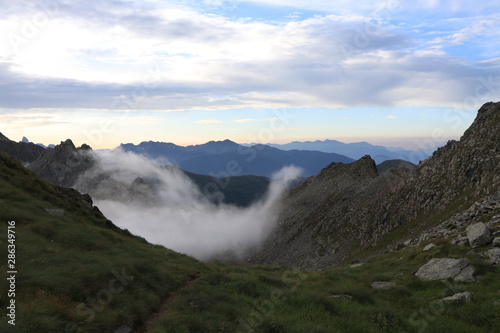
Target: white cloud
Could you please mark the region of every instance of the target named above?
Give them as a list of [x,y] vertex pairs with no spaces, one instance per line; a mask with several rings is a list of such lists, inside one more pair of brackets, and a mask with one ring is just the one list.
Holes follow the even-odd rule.
[[[469,80],[489,72],[496,76],[499,69],[485,60],[480,69],[474,61],[449,56],[443,47],[477,40],[487,32],[499,30],[493,19],[460,21],[446,36],[439,26],[440,35],[430,37],[433,27],[423,26],[424,33],[414,35],[413,26],[393,26],[392,21],[400,18],[395,15],[380,26],[373,21],[373,11],[382,8],[396,8],[393,2],[368,2],[355,3],[363,10],[356,10],[350,1],[292,1],[272,0],[271,4],[322,9],[334,8],[347,14],[321,15],[285,23],[252,21],[205,14],[185,6],[174,6],[159,2],[76,2],[71,5],[61,4],[58,11],[38,33],[20,46],[20,53],[10,51],[0,54],[0,107],[25,108],[37,107],[154,110],[220,109],[258,107],[341,107],[357,105],[451,105],[473,91],[475,83]],[[34,11],[11,9],[10,14],[0,18],[0,28],[22,35],[23,22],[32,20]],[[470,6],[464,1],[430,1],[423,5],[403,0],[403,8],[409,11],[425,8],[453,8],[461,10]],[[12,49],[4,34],[0,42],[0,50]],[[492,50],[493,57],[498,58],[498,51]]]

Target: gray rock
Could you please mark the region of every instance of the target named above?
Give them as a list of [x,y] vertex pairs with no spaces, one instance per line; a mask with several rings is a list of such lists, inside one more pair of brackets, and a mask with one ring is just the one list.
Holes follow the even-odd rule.
[[493,264],[497,265],[500,264],[500,248],[495,248],[491,249],[485,253],[489,258]]
[[466,291],[467,292],[458,293],[452,296],[447,297],[441,300],[444,302],[447,303],[460,303],[469,302],[473,300],[474,294]]
[[354,263],[356,264],[352,264],[348,267],[352,268],[356,268],[360,267],[364,265],[364,263]]
[[45,209],[48,213],[53,214],[51,215],[61,216],[65,214],[65,210],[63,209]]
[[471,282],[475,281],[474,276],[475,270],[473,266],[470,265],[465,268],[457,275],[454,277],[454,281],[459,282]]
[[371,285],[372,288],[378,290],[388,290],[392,288],[396,287],[396,283],[392,282],[373,282]]
[[469,226],[467,229],[467,236],[470,244],[472,248],[480,247],[487,244],[491,242],[491,234],[489,229],[484,223],[480,222]]
[[431,243],[429,244],[423,248],[423,251],[426,252],[431,250],[435,248],[437,248],[437,246],[435,244]]
[[468,260],[464,259],[442,258],[433,258],[426,264],[419,268],[419,269],[415,274],[419,279],[425,281],[442,280],[450,278],[457,278],[461,281],[469,280],[468,278],[474,273],[473,269]]
[[466,237],[458,237],[454,239],[453,238],[452,243],[451,241],[452,245],[464,246],[468,244],[468,238]]
[[493,246],[498,247],[500,247],[500,237],[498,237],[494,239],[493,242]]

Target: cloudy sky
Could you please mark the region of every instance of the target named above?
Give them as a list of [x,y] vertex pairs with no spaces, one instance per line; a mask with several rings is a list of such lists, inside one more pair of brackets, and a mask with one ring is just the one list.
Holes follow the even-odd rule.
[[0,0],[0,131],[15,141],[26,135],[31,141],[48,144],[71,138],[78,144],[86,142],[95,148],[113,148],[122,142],[165,141],[186,145],[227,138],[239,142],[283,143],[298,140],[335,139],[347,142],[359,141],[412,148],[458,138],[474,119],[476,111],[483,102],[500,100],[500,5],[499,1],[431,0],[348,1],[344,0],[244,0],[234,1],[212,0],[46,0],[16,1]]

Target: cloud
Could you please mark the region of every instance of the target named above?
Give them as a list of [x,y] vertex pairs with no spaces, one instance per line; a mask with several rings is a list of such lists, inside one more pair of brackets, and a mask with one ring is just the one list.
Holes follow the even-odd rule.
[[[279,207],[279,199],[289,183],[299,175],[300,171],[294,167],[286,167],[275,175],[266,198],[250,207],[243,209],[228,205],[213,205],[200,193],[195,185],[178,169],[164,168],[141,156],[119,151],[101,153],[98,166],[81,177],[75,187],[91,194],[95,203],[105,215],[117,225],[145,238],[152,243],[160,244],[177,251],[191,255],[199,259],[208,260],[218,256],[244,258],[248,251],[258,247],[275,226]],[[131,188],[131,184],[135,184],[133,191],[127,190]],[[138,181],[139,176],[143,181]]]
[[387,118],[390,119],[396,119],[399,117],[392,115],[388,115]]
[[221,120],[200,120],[198,121],[197,122],[197,123],[202,124],[219,124],[224,122]]
[[[345,107],[363,105],[429,105],[452,106],[474,91],[476,78],[486,74],[500,75],[500,70],[483,59],[477,61],[448,54],[444,47],[472,41],[481,45],[484,32],[499,30],[495,19],[473,18],[457,21],[454,30],[443,36],[443,22],[433,22],[440,35],[431,37],[432,26],[420,27],[425,33],[415,34],[411,24],[406,27],[394,24],[407,11],[449,7],[448,2],[439,1],[429,2],[424,6],[403,0],[403,10],[386,21],[378,23],[372,13],[382,7],[366,0],[361,2],[357,11],[349,1],[337,1],[333,7],[330,1],[271,1],[276,5],[309,6],[327,11],[319,15],[289,22],[256,21],[203,13],[197,8],[162,2],[115,1],[102,3],[93,0],[59,4],[56,12],[28,43],[20,45],[20,52],[0,55],[0,107],[17,109],[36,108],[86,108],[106,110],[150,110],[165,111],[206,109],[304,107]],[[8,5],[9,11],[0,18],[0,26],[10,32],[22,35],[23,22],[33,20],[33,14],[41,11],[40,2],[34,1],[21,12],[21,7]],[[5,33],[0,40],[0,50],[12,49]],[[455,1],[455,11],[472,6],[463,1]],[[344,15],[326,14],[334,7]],[[498,51],[491,50],[486,53],[498,58]],[[388,1],[382,8],[391,8]]]

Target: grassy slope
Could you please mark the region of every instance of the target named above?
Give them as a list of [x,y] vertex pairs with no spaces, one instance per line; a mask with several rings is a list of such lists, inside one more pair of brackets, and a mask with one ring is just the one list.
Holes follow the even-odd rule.
[[[15,328],[6,324],[6,284],[3,277],[0,286],[1,332],[62,332],[77,328],[82,332],[111,332],[122,324],[138,328],[168,299],[163,311],[149,324],[149,332],[429,332],[492,332],[500,326],[500,309],[491,304],[500,297],[499,268],[486,264],[475,254],[466,255],[467,248],[444,246],[429,253],[422,252],[420,248],[411,248],[377,257],[359,268],[346,268],[308,273],[272,266],[205,264],[159,246],[154,246],[115,227],[100,214],[84,206],[79,195],[46,183],[0,153],[0,235],[5,233],[7,220],[16,220],[17,250],[17,324]],[[467,304],[441,306],[435,300],[454,293],[449,286],[441,282],[424,283],[417,280],[412,274],[432,256],[439,257],[468,257],[476,264],[482,276],[481,282],[466,284],[466,289],[476,294],[475,301]],[[369,285],[375,281],[394,281],[400,286],[390,291],[373,291]],[[44,208],[61,208],[67,211],[64,216],[49,215]],[[122,272],[126,272],[124,283],[117,281],[112,270]],[[351,295],[352,299],[332,298],[337,294]],[[6,259],[4,234],[2,242],[2,257]],[[6,271],[6,262],[2,259],[1,270]],[[452,288],[460,292],[463,285],[456,285]]]

